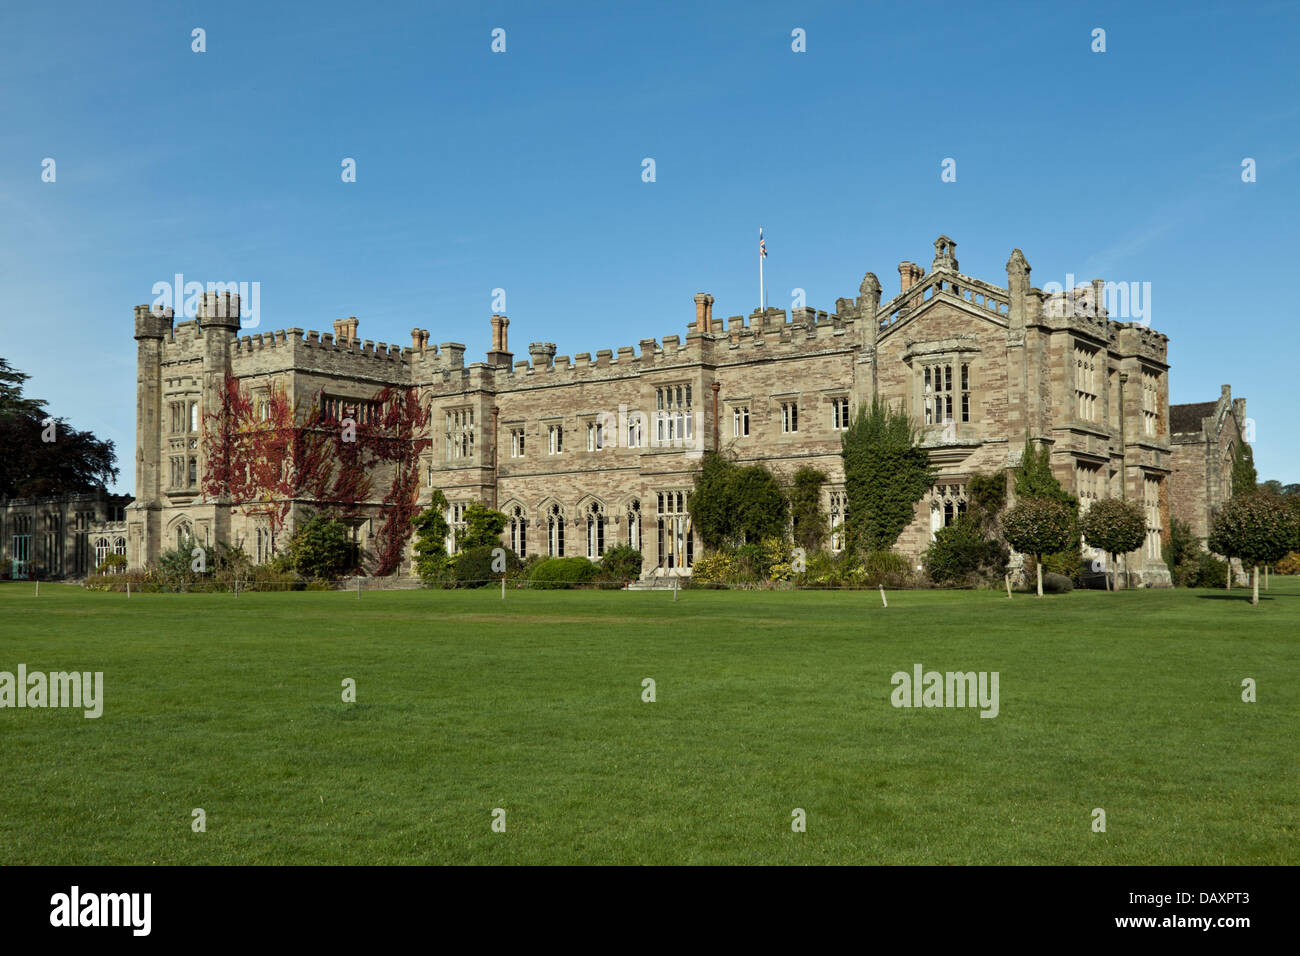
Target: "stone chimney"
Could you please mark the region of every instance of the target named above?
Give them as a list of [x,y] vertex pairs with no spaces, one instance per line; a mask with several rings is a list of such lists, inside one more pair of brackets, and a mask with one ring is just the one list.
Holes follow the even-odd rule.
[[706,318],[710,308],[709,302],[710,296],[706,293],[703,292],[695,294],[694,298],[696,309],[696,315],[693,329],[701,332],[705,332],[709,331],[709,324]]
[[909,261],[904,261],[899,264],[898,269],[900,277],[900,293],[905,292],[913,286],[923,278],[924,272],[920,266]]
[[334,332],[334,339],[336,344],[345,345],[350,345],[357,337],[358,320],[354,316],[349,318],[336,320],[332,323]]
[[557,349],[555,343],[546,343],[534,342],[529,344],[529,351],[534,369],[547,368],[553,367]]
[[490,319],[492,331],[492,349],[487,354],[487,362],[491,365],[511,367],[513,363],[513,355],[508,348],[508,334],[507,330],[509,321],[505,315],[493,314]]

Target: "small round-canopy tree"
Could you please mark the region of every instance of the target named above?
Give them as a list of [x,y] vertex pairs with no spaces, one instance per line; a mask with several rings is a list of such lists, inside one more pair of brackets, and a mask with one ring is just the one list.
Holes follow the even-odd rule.
[[1259,565],[1276,563],[1296,547],[1297,531],[1297,512],[1277,496],[1257,493],[1232,497],[1215,514],[1208,542],[1210,550],[1229,557],[1236,557],[1253,568],[1251,605],[1258,605]]
[[1020,553],[1034,555],[1037,568],[1037,594],[1040,599],[1043,593],[1042,556],[1061,550],[1068,545],[1075,530],[1073,516],[1069,507],[1063,502],[1047,498],[1036,498],[1022,501],[1006,513],[1002,521],[1003,534],[1009,544]]
[[1088,543],[1104,551],[1109,557],[1109,573],[1107,580],[1111,590],[1116,590],[1115,573],[1116,558],[1120,554],[1126,554],[1141,548],[1146,536],[1146,523],[1142,509],[1132,502],[1120,499],[1109,498],[1097,502],[1090,507],[1080,520],[1081,530]]

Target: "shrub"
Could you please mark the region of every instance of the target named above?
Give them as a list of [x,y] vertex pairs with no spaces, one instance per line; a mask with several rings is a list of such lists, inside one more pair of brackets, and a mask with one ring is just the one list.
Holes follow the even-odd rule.
[[1044,592],[1049,593],[1066,593],[1073,590],[1073,584],[1070,578],[1065,575],[1049,572],[1043,576],[1042,585]]
[[1228,579],[1229,563],[1207,552],[1202,551],[1193,567],[1193,572],[1188,579],[1187,587],[1208,588],[1222,588]]
[[734,577],[735,569],[733,554],[722,551],[707,551],[695,558],[692,570],[692,584],[724,584],[731,583]]
[[936,583],[971,584],[1001,579],[1009,557],[1007,549],[997,541],[990,539],[974,518],[962,516],[951,524],[937,532],[934,540],[923,556],[923,562],[930,579]]
[[644,558],[641,551],[628,545],[620,545],[607,550],[600,561],[600,570],[605,579],[621,583],[640,579]]
[[[516,576],[522,572],[523,562],[512,549],[504,548],[499,543],[494,545],[482,545],[467,549],[450,558],[449,563],[456,587],[483,587],[499,581],[504,576]],[[494,569],[501,567],[497,555],[497,551],[504,552],[504,572]]]
[[914,568],[908,557],[891,550],[868,551],[863,557],[860,583],[866,586],[899,589],[914,587],[917,582]]
[[127,562],[125,555],[113,553],[105,556],[105,560],[95,567],[94,572],[97,574],[105,574],[118,573],[126,568]]
[[534,587],[544,589],[566,589],[578,584],[591,583],[599,573],[599,568],[587,558],[576,557],[551,558],[540,561],[533,566],[529,572],[529,582]]
[[1072,583],[1081,579],[1086,567],[1080,549],[1076,547],[1043,555],[1042,562],[1044,573],[1054,573],[1070,578]]
[[492,571],[493,557],[493,548],[486,546],[477,546],[463,550],[451,558],[451,564],[455,581],[457,587],[482,587],[501,578],[503,574]]
[[1175,517],[1171,519],[1168,534],[1162,544],[1162,558],[1170,571],[1172,583],[1176,587],[1195,587],[1194,582],[1198,576],[1202,549],[1200,542],[1192,533],[1190,526],[1186,521]]
[[308,577],[332,580],[342,576],[354,563],[354,555],[348,529],[342,522],[323,512],[317,512],[296,527],[286,549],[288,562],[293,569]]
[[1295,575],[1300,574],[1300,553],[1292,552],[1274,565],[1273,569],[1275,573],[1285,575]]

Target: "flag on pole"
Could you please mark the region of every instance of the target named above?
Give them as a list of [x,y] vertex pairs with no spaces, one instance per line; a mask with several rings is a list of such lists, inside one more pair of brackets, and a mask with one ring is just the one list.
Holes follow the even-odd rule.
[[766,258],[767,254],[763,234],[762,228],[760,228],[760,242],[759,244],[760,258]]

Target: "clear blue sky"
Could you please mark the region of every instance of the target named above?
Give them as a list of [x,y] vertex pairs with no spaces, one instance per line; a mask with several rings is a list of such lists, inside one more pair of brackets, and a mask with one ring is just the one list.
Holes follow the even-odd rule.
[[[857,2],[695,4],[529,3],[94,3],[4,4],[0,21],[0,354],[34,377],[28,388],[76,425],[117,441],[124,491],[133,483],[135,368],[131,308],[179,271],[192,280],[260,282],[260,329],[329,328],[335,318],[357,315],[362,337],[409,345],[411,327],[429,328],[433,342],[464,341],[475,360],[489,347],[493,288],[505,288],[513,351],[544,338],[571,355],[686,331],[696,291],[712,292],[720,317],[757,306],[756,227],[767,228],[769,302],[787,308],[793,287],[827,311],[872,269],[893,296],[902,258],[928,266],[937,234],[955,238],[962,271],[1003,285],[1010,250],[1023,248],[1037,286],[1075,276],[1152,284],[1151,325],[1171,337],[1172,402],[1211,401],[1225,382],[1248,401],[1260,477],[1300,482],[1296,389],[1300,198],[1300,3],[1020,4],[867,5]],[[340,181],[342,158],[356,158],[357,183]],[[505,28],[507,53],[491,53],[491,30]],[[1256,160],[1258,182],[1242,183],[1242,158]],[[193,28],[206,29],[207,53],[191,52]],[[940,163],[956,159],[957,182],[940,182]],[[792,29],[806,30],[807,53],[792,53]],[[642,158],[656,160],[657,182],[642,183]],[[57,161],[57,182],[41,182],[43,158]],[[1095,27],[1106,29],[1106,53],[1090,51]]]

